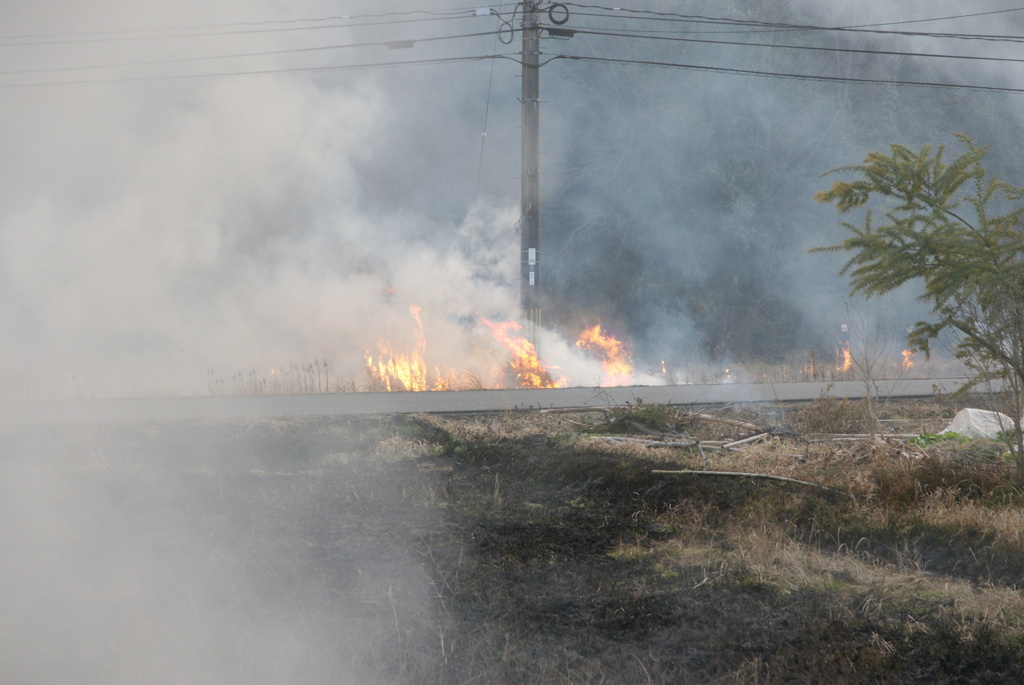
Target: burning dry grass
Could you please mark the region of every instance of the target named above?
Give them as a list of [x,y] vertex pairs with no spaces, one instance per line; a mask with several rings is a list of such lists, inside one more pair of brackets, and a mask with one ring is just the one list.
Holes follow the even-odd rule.
[[[771,383],[799,381],[871,381],[883,378],[905,378],[912,372],[919,377],[962,375],[962,367],[950,374],[950,362],[931,360],[914,362],[909,350],[890,360],[874,360],[868,368],[858,363],[848,345],[836,353],[835,360],[822,362],[814,351],[793,354],[782,363],[717,363],[712,365],[690,364],[680,368],[669,368],[665,361],[637,370],[628,343],[609,333],[599,322],[563,340],[562,332],[544,331],[557,360],[551,361],[537,351],[536,340],[527,339],[517,321],[492,322],[485,318],[466,322],[462,332],[471,344],[444,362],[428,344],[429,319],[421,306],[410,303],[405,333],[392,336],[391,328],[372,348],[363,349],[362,364],[366,376],[360,381],[333,376],[327,359],[260,370],[235,371],[229,378],[208,368],[207,391],[215,395],[246,395],[340,392],[409,392],[467,390],[490,388],[553,388],[592,384],[600,387],[663,384]],[[562,371],[564,364],[572,367],[571,377]],[[345,361],[344,366],[350,373],[352,360]],[[849,416],[849,421],[862,422],[861,417]],[[836,408],[828,408],[828,414],[836,414]]]
[[[481,319],[481,325],[488,330],[485,341],[476,340],[474,368],[460,368],[431,359],[419,307],[411,306],[412,340],[402,344],[389,336],[378,339],[375,349],[362,352],[362,377],[342,377],[326,358],[259,369],[237,370],[227,375],[208,368],[206,392],[212,395],[257,395],[371,392],[457,391],[496,388],[549,388],[585,385],[602,387],[661,384],[772,383],[807,381],[831,381],[960,377],[965,370],[954,361],[933,359],[908,366],[903,356],[873,370],[878,375],[865,379],[850,367],[818,363],[814,352],[798,353],[781,363],[746,363],[694,364],[672,369],[663,361],[651,368],[637,369],[627,344],[604,331],[600,323],[583,330],[573,346],[600,372],[569,378],[539,353],[534,345],[520,334],[520,325],[514,321],[494,323]],[[833,400],[839,407],[824,407],[822,420],[834,422],[837,413],[847,412],[850,423],[864,423],[857,404]]]

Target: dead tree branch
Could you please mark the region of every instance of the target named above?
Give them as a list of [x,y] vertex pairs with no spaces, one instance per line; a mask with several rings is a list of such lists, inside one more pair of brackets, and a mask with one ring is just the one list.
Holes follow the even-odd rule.
[[624,442],[635,443],[650,447],[671,447],[690,448],[699,446],[700,442],[696,440],[688,442],[635,438],[612,436],[593,436],[593,439],[603,440],[611,442]]
[[765,432],[743,439],[727,443],[728,444],[722,445],[723,449],[728,449],[742,445],[757,442],[770,437],[770,433]]

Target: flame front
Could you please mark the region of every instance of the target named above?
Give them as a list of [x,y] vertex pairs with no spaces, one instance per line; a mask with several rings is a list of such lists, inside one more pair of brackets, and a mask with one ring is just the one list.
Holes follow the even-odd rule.
[[852,368],[852,356],[849,341],[843,341],[841,350],[837,351],[837,371],[843,372],[848,371]]
[[482,322],[491,329],[494,339],[501,343],[512,355],[507,367],[514,375],[516,384],[523,388],[552,388],[565,387],[568,381],[564,378],[553,379],[550,368],[539,359],[534,344],[524,337],[509,332],[521,330],[521,325],[514,321],[494,323],[482,317]]
[[912,359],[914,355],[914,351],[907,349],[901,352],[902,357],[901,368],[904,372],[914,367],[914,363]]
[[[603,386],[612,386],[631,385],[634,380],[634,368],[624,343],[612,336],[602,331],[601,324],[597,324],[583,331],[575,344],[579,349],[591,352],[601,361],[605,377],[601,384]],[[664,362],[662,364],[664,372]]]
[[426,364],[424,358],[426,343],[420,312],[422,308],[414,303],[409,310],[415,322],[414,332],[416,345],[411,353],[396,353],[388,339],[379,340],[377,347],[380,355],[375,359],[368,350],[365,354],[366,364],[369,375],[380,382],[387,391],[423,391],[428,389]]
[[462,384],[453,371],[446,371],[437,365],[430,373],[425,360],[427,343],[420,314],[422,307],[414,304],[408,309],[414,321],[413,331],[415,340],[413,350],[408,353],[395,352],[390,339],[380,339],[377,345],[379,355],[375,357],[367,350],[364,355],[368,375],[386,391],[418,391],[459,389]]

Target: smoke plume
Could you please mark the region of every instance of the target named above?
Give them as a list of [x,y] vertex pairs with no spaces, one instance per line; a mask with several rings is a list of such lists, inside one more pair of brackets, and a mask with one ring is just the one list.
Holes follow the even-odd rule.
[[[469,11],[457,3],[347,3],[345,10],[313,0],[281,6],[267,0],[203,3],[179,0],[153,8],[109,0],[82,8],[51,2],[4,6],[2,97],[0,241],[0,386],[4,397],[121,395],[206,392],[211,379],[321,360],[337,379],[361,380],[363,356],[382,336],[410,331],[409,304],[421,305],[430,353],[440,366],[472,359],[480,345],[479,317],[518,316],[519,65],[511,58],[352,69],[348,66],[516,54],[518,20],[510,2],[492,6],[499,15]],[[835,260],[805,251],[840,238],[832,208],[815,206],[809,197],[827,183],[819,174],[892,143],[947,142],[960,129],[996,146],[992,162],[1006,178],[1021,178],[1019,162],[999,144],[1019,137],[1018,95],[910,86],[822,82],[675,67],[583,61],[564,57],[592,57],[895,81],[977,83],[1018,87],[1017,64],[908,56],[914,52],[1008,56],[1011,44],[865,33],[774,31],[649,21],[570,5],[569,27],[594,31],[665,30],[664,36],[776,45],[768,48],[578,34],[569,39],[543,38],[541,174],[545,321],[566,341],[598,319],[633,343],[639,367],[701,359],[778,359],[816,347],[836,324],[846,291]],[[819,3],[728,3],[715,7],[715,16],[789,24],[1006,34],[1022,23],[1015,13],[914,24],[891,23],[967,13],[957,5],[918,2],[898,7],[878,1],[822,9]],[[697,2],[645,6],[679,14],[708,14]],[[920,318],[912,293],[896,300],[897,319]],[[791,45],[908,53],[810,52],[777,47]]]

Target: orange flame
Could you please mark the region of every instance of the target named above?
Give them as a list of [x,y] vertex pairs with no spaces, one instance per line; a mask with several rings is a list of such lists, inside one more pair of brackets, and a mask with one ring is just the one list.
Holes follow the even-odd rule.
[[410,391],[420,391],[427,390],[427,375],[424,357],[426,342],[420,315],[421,307],[412,304],[409,310],[415,321],[414,333],[416,340],[414,350],[408,354],[395,352],[389,339],[380,340],[377,346],[380,356],[376,358],[367,350],[365,356],[368,373],[373,378],[381,382],[387,391],[405,390]]
[[634,368],[629,357],[628,351],[624,343],[602,331],[601,324],[599,323],[583,331],[575,344],[579,348],[593,353],[601,362],[605,377],[601,384],[603,386],[611,386],[632,385],[634,378]]
[[375,357],[368,350],[364,353],[368,375],[387,391],[419,391],[455,389],[458,383],[453,372],[445,373],[438,365],[430,374],[425,359],[427,343],[420,314],[422,307],[412,304],[408,310],[415,321],[414,330],[415,344],[411,353],[395,352],[389,339],[381,339],[377,345],[379,356]]
[[901,369],[905,371],[910,369],[914,367],[914,364],[912,360],[915,351],[907,349],[901,352],[902,358]]
[[850,349],[850,345],[849,341],[844,341],[842,344],[842,349],[837,352],[837,371],[843,372],[848,371],[852,368],[852,355]]
[[522,336],[513,335],[510,331],[517,331],[521,329],[521,325],[514,321],[493,323],[482,317],[482,322],[491,329],[494,339],[501,343],[513,355],[507,366],[514,376],[516,384],[523,388],[552,388],[565,387],[567,382],[566,378],[553,379],[551,369],[539,359],[534,344]]

